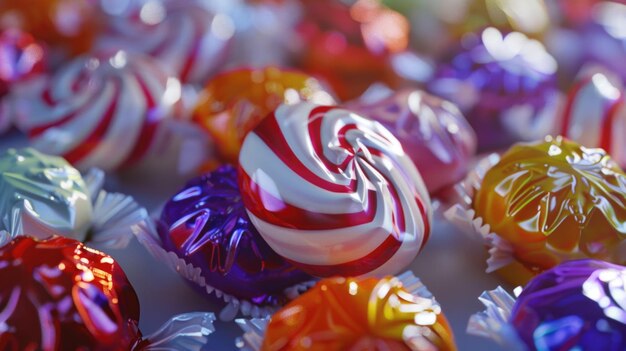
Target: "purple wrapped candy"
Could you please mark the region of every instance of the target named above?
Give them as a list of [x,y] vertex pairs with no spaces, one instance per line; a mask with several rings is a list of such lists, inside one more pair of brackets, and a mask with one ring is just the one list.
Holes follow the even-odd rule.
[[226,165],[212,172],[193,179],[165,205],[161,217],[162,224],[168,229],[159,232],[164,249],[174,252],[189,264],[200,268],[208,285],[241,299],[245,299],[259,305],[273,305],[283,302],[285,289],[312,279],[310,276],[296,269],[275,253],[265,242],[250,222],[242,202],[237,182],[237,170],[230,165]]
[[626,350],[626,267],[597,260],[578,260],[566,262],[534,278],[524,289],[513,308],[510,320],[522,341],[532,350]]
[[348,104],[349,109],[380,122],[396,136],[405,150],[419,170],[431,195],[464,178],[467,173],[471,157],[476,153],[476,135],[459,110],[453,103],[446,101],[422,91],[413,89],[406,89],[391,93],[385,97],[377,99],[365,98]]
[[456,103],[462,110],[477,133],[479,151],[502,148],[518,141],[527,141],[539,139],[547,134],[560,101],[560,94],[556,85],[556,77],[557,63],[540,42],[529,38],[518,32],[512,32],[505,35],[493,27],[489,27],[478,34],[469,34],[464,37],[460,48],[447,63],[440,66],[429,88],[432,92]]

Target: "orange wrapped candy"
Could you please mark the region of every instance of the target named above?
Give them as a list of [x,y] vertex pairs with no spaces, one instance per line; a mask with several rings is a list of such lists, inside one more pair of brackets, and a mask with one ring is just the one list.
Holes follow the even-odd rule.
[[290,303],[273,316],[267,328],[261,350],[266,351],[294,351],[305,350],[309,351],[356,350],[456,350],[451,329],[438,304],[431,298],[418,296],[407,291],[398,278],[388,277],[383,279],[367,278],[333,278],[322,280],[309,291]]
[[587,148],[560,137],[554,139],[549,137],[543,142],[516,145],[503,155],[500,161],[485,174],[482,183],[473,200],[473,206],[477,217],[481,217],[494,233],[510,245],[513,262],[500,271],[506,279],[515,284],[524,284],[533,276],[566,260],[585,258],[601,259],[622,265],[626,264],[626,258],[624,254],[626,234],[626,175],[604,150]]
[[99,11],[90,1],[80,0],[1,0],[0,5],[0,27],[17,27],[33,34],[36,38],[45,42],[52,46],[59,46],[67,49],[70,54],[77,54],[87,51],[91,48],[93,40],[100,27]]
[[236,164],[243,139],[260,121],[281,104],[286,103],[295,103],[301,101],[310,101],[318,104],[331,105],[335,103],[330,93],[326,91],[318,80],[304,73],[294,70],[281,69],[276,67],[267,67],[258,69],[239,69],[226,72],[215,77],[209,81],[200,94],[198,103],[193,114],[193,120],[206,130],[213,139],[220,161]]

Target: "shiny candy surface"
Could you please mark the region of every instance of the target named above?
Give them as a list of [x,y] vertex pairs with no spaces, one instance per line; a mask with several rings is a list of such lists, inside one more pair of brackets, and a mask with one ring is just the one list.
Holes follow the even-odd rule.
[[454,104],[419,90],[405,89],[393,93],[388,97],[375,101],[361,100],[348,104],[349,109],[379,122],[397,137],[405,151],[414,162],[421,174],[431,195],[442,189],[455,183],[466,176],[470,160],[476,150],[476,135],[459,110]]
[[11,237],[27,233],[37,234],[41,238],[58,233],[81,241],[85,240],[92,218],[93,211],[90,196],[86,185],[80,173],[62,158],[44,155],[31,148],[24,149],[9,149],[0,156],[0,212],[1,216],[0,229],[8,231]]
[[242,202],[237,182],[237,172],[235,168],[227,165],[190,181],[178,194],[174,195],[164,207],[161,219],[168,229],[160,233],[164,248],[175,253],[189,263],[201,269],[204,277],[209,285],[222,291],[240,298],[249,299],[258,304],[274,304],[285,299],[283,292],[286,288],[312,279],[310,276],[296,269],[275,253],[264,241],[250,222]]
[[318,80],[302,72],[269,66],[264,68],[252,69],[239,69],[223,73],[215,77],[208,82],[200,94],[198,103],[194,113],[194,121],[202,126],[212,137],[221,160],[225,162],[236,163],[239,155],[239,151],[245,135],[257,125],[265,117],[282,103],[295,103],[301,101],[309,101],[320,104],[334,104],[334,99],[323,87]]
[[621,350],[626,349],[626,268],[599,260],[579,260],[566,262],[536,277],[526,286],[517,300],[510,319],[518,334],[530,350],[586,350],[590,351]]
[[20,237],[0,249],[0,278],[3,283],[0,287],[0,298],[3,302],[3,327],[0,331],[0,349],[12,351],[25,350],[76,350],[115,351],[130,350],[141,337],[137,328],[139,316],[139,302],[134,290],[120,267],[110,256],[86,247],[74,240],[58,237],[38,242],[30,237]]
[[119,51],[114,53],[79,57],[69,62],[42,84],[34,85],[27,95],[27,111],[20,122],[20,127],[27,132],[34,147],[47,153],[62,156],[80,169],[96,167],[106,170],[112,170],[138,162],[147,155],[156,138],[159,126],[163,120],[177,116],[182,107],[180,82],[149,57]]
[[623,136],[626,132],[626,99],[623,92],[624,88],[619,78],[608,72],[596,69],[583,73],[578,80],[570,89],[564,111],[560,121],[555,124],[555,134],[567,137],[589,147],[599,147],[605,150],[622,166],[626,166],[626,152]]
[[335,0],[302,0],[303,10],[306,14],[296,29],[304,44],[296,58],[297,64],[306,71],[324,78],[338,95],[343,100],[357,97],[373,83],[383,82],[389,85],[398,85],[399,79],[388,62],[391,54],[403,51],[408,46],[409,23],[405,17],[381,4],[379,0],[359,0],[350,5]]
[[520,32],[503,33],[491,26],[479,33],[467,35],[459,48],[446,63],[441,65],[436,76],[429,86],[431,91],[456,103],[462,110],[477,133],[479,142],[479,150],[485,150],[506,147],[517,141],[535,140],[547,134],[559,97],[555,79],[557,63],[540,42],[529,38]]
[[266,331],[262,351],[313,350],[412,350],[404,343],[407,338],[413,339],[418,350],[449,351],[456,350],[451,330],[439,306],[431,299],[410,294],[396,278],[387,277],[380,280],[372,278],[361,279],[355,278],[331,278],[320,281],[315,287],[287,305],[273,316]]
[[119,49],[138,52],[152,56],[174,71],[183,83],[204,84],[209,77],[225,63],[226,56],[235,28],[231,18],[223,14],[215,14],[197,1],[173,0],[149,0],[134,4],[124,13],[112,16],[108,23],[109,27],[98,45],[100,48]]
[[[623,254],[624,240],[626,236],[626,175],[602,149],[589,149],[561,138],[530,144],[518,144],[505,153],[499,163],[486,172],[480,188],[475,195],[473,205],[477,216],[482,217],[492,232],[508,241],[512,246],[513,259],[533,275],[564,261],[579,258],[594,258],[625,264],[626,258]],[[518,283],[517,277],[507,277]]]
[[17,27],[33,34],[37,39],[45,42],[54,47],[62,47],[66,49],[72,54],[80,54],[90,49],[94,38],[100,31],[101,23],[98,10],[93,1],[75,0],[2,0],[0,4],[0,26]]
[[45,65],[44,49],[35,40],[31,35],[16,29],[7,29],[0,33],[0,62],[2,62],[2,66],[0,66],[0,97],[4,96],[10,89],[12,84],[24,80],[44,71]]
[[380,124],[341,108],[301,103],[293,105],[281,105],[273,114],[262,121],[245,139],[240,155],[240,169],[239,178],[244,204],[255,227],[274,250],[304,271],[316,276],[347,275],[376,275],[395,274],[410,264],[428,239],[432,211],[428,194],[420,175],[396,138]]

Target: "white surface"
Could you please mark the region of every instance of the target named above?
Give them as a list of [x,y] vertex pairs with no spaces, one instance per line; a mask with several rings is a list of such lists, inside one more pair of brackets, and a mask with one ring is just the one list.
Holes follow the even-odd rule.
[[[481,244],[472,241],[443,220],[440,216],[436,216],[435,223],[430,240],[410,268],[419,277],[438,300],[454,331],[458,347],[460,351],[501,350],[493,342],[465,334],[465,330],[470,314],[483,309],[476,298],[485,290],[490,290],[501,284],[496,276],[484,273],[487,254]],[[223,305],[218,300],[205,298],[194,290],[163,264],[153,259],[135,239],[126,250],[103,250],[95,245],[94,247],[110,254],[121,264],[137,293],[141,304],[141,316],[140,327],[145,335],[152,332],[173,315],[193,311],[212,311],[218,313]],[[135,196],[136,200],[151,211],[155,210],[184,184],[185,179],[166,175],[162,172],[150,172],[142,170],[125,171],[117,176],[108,176],[106,189],[110,191],[119,191]],[[234,339],[242,334],[234,323],[216,322],[217,332],[211,336],[207,350],[235,350]],[[26,146],[24,138],[15,132],[0,136],[0,152],[11,146]]]

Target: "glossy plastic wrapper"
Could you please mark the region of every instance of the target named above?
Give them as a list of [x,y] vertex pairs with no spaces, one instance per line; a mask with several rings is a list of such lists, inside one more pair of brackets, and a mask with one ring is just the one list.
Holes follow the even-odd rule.
[[240,349],[257,351],[300,350],[346,350],[351,349],[452,351],[456,349],[451,329],[439,305],[420,281],[409,271],[397,277],[373,278],[347,278],[341,277],[324,279],[309,291],[283,308],[268,320],[236,320],[246,333],[237,343]]
[[141,207],[130,196],[102,191],[104,176],[100,170],[92,170],[83,177],[81,173],[60,157],[44,155],[31,148],[24,149],[10,149],[0,155],[0,213],[2,214],[0,224],[0,245],[5,244],[13,238],[23,234],[34,235],[42,239],[52,235],[58,234],[82,241],[99,242],[108,247],[117,248],[125,247],[132,238],[133,228],[149,219],[147,211]]
[[492,150],[507,147],[518,141],[534,141],[548,134],[561,99],[556,83],[557,63],[540,42],[529,38],[518,32],[504,33],[492,27],[477,33],[467,35],[457,50],[441,64],[429,88],[432,92],[453,102],[459,106],[478,135],[479,151]]
[[336,275],[353,276],[365,275],[378,276],[398,273],[411,263],[428,239],[432,213],[429,196],[420,174],[396,138],[380,124],[345,109],[302,102],[294,105],[282,105],[271,115],[265,118],[244,140],[239,161],[240,166],[239,179],[243,201],[254,226],[273,249],[303,271],[321,277]]
[[626,291],[626,267],[597,260],[586,259],[566,262],[537,276],[524,288],[515,300],[504,289],[500,288],[483,294],[480,299],[487,309],[473,316],[468,326],[469,333],[490,338],[512,350],[565,350],[578,349],[592,351],[626,349],[626,312],[624,311]]
[[107,171],[134,165],[146,158],[157,142],[165,122],[179,116],[182,111],[180,82],[159,64],[147,56],[118,51],[110,54],[98,54],[83,56],[70,61],[50,77],[34,83],[24,90],[19,105],[18,126],[27,133],[33,147],[49,154],[61,156],[81,170],[97,167]]
[[123,50],[145,54],[157,59],[176,74],[183,83],[202,84],[224,64],[235,30],[233,20],[227,15],[213,12],[200,1],[156,0],[131,2],[119,14],[114,4],[104,4],[104,10],[109,12],[106,32],[99,38],[98,49],[103,50]]
[[191,313],[175,317],[154,335],[144,338],[138,328],[140,310],[137,295],[121,268],[112,257],[87,247],[72,239],[56,237],[41,241],[28,237],[19,237],[0,249],[0,277],[3,282],[0,292],[1,300],[8,302],[3,314],[4,327],[0,332],[0,347],[4,350],[15,350],[38,349],[55,351],[84,349],[95,350],[175,350],[198,351],[206,342],[206,338],[213,330],[213,316],[208,313]]
[[313,280],[310,276],[296,269],[279,256],[267,245],[251,223],[244,208],[237,182],[237,171],[233,166],[227,165],[192,180],[166,203],[161,215],[161,222],[164,227],[159,234],[164,249],[174,253],[186,262],[199,268],[208,285],[225,293],[258,305],[266,306],[275,306],[283,304],[288,298],[285,292],[288,288]]
[[626,263],[622,251],[624,246],[626,213],[626,175],[602,149],[589,149],[560,137],[555,139],[549,138],[545,141],[514,146],[497,162],[487,169],[477,182],[478,186],[473,195],[468,214],[475,216],[473,222],[480,224],[479,232],[485,234],[491,248],[492,264],[491,270],[498,269],[505,279],[516,284],[524,284],[533,276],[566,260],[585,258],[601,259],[620,264]]
[[194,112],[194,122],[198,124],[209,133],[214,143],[220,161],[236,164],[244,137],[264,118],[282,103],[292,104],[302,101],[310,101],[318,104],[331,105],[335,103],[333,96],[323,86],[321,82],[305,73],[296,70],[282,69],[277,67],[269,66],[264,68],[246,69],[238,69],[222,73],[210,80],[199,94],[198,103]]
[[404,89],[393,92],[389,92],[381,98],[371,98],[365,97],[345,105],[350,110],[381,123],[385,127],[399,140],[405,150],[420,172],[431,196],[463,179],[468,172],[471,159],[475,155],[477,141],[475,133],[460,111],[453,103],[441,99],[420,90]]

